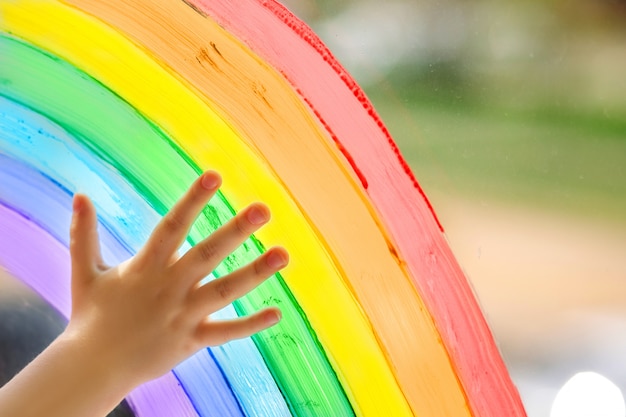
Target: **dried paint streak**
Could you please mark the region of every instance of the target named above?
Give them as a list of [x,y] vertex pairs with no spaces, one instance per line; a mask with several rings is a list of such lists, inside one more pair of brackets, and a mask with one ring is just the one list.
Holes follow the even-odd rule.
[[[28,285],[34,288],[44,288],[50,285],[47,281],[50,277],[63,277],[63,282],[56,282],[52,291],[47,297],[49,302],[58,309],[63,308],[63,297],[65,292],[69,291],[69,254],[67,248],[32,222],[7,206],[0,204],[0,264]],[[139,416],[167,417],[176,416],[194,417],[198,416],[190,402],[184,395],[180,395],[178,381],[169,374],[157,380],[152,382],[147,386],[142,386],[131,394],[130,403]],[[37,253],[37,262],[32,262],[32,253]]]
[[[316,116],[320,121],[324,127],[329,133],[332,139],[336,143],[337,147],[352,168],[359,179],[363,188],[366,189],[368,188],[368,184],[367,180],[364,175],[361,171],[356,165],[353,158],[350,154],[341,143],[336,135],[332,131],[330,127],[323,119],[319,113],[311,104],[308,99],[304,98],[304,101],[309,105]],[[302,94],[299,90],[295,90],[299,93],[298,94]]]
[[[305,327],[262,334],[255,341],[287,399],[290,410],[297,415],[350,415],[352,411],[335,377],[339,377],[359,415],[411,415],[405,400],[419,417],[446,415],[524,415],[471,291],[441,234],[441,228],[413,175],[365,95],[310,30],[276,3],[245,0],[238,2],[104,2],[88,0],[69,1],[119,31],[150,53],[157,64],[138,58],[138,52],[92,25],[92,17],[73,21],[59,10],[34,11],[30,16],[46,16],[52,23],[12,15],[13,31],[49,47],[93,75],[135,107],[120,119],[106,116],[106,106],[68,96],[66,105],[90,102],[101,119],[142,121],[152,132],[133,132],[134,143],[106,141],[119,135],[99,120],[86,118],[80,107],[61,110],[50,107],[56,96],[65,98],[75,85],[70,84],[54,94],[43,95],[34,84],[45,91],[47,71],[26,76],[16,69],[13,79],[23,77],[20,93],[29,95],[31,108],[47,107],[44,112],[67,127],[81,143],[120,172],[161,214],[203,166],[227,171],[234,206],[251,197],[269,200],[277,221],[259,235],[264,242],[287,241],[296,261],[287,273],[236,306],[243,313],[273,302],[294,309],[283,317]],[[206,212],[190,240],[196,241],[233,214],[232,208],[223,196]],[[229,260],[216,274],[226,273],[262,251],[260,240],[246,243],[242,255]],[[103,62],[97,51],[114,50],[127,71],[117,72],[111,61]],[[261,59],[214,24],[210,17],[249,44]],[[176,83],[160,75],[163,67],[176,74]],[[304,381],[320,384],[320,375],[330,386],[296,386]],[[159,85],[161,96],[145,90],[144,85]],[[311,320],[307,321],[293,295],[297,296]],[[57,29],[72,26],[71,38]],[[333,315],[323,309],[324,302],[333,304]],[[206,109],[214,108],[228,128]],[[227,73],[218,69],[222,61],[229,65]],[[328,358],[318,347],[328,347]],[[46,8],[39,2],[21,2]],[[467,410],[465,392],[473,412]],[[70,121],[64,111],[76,114]],[[336,395],[334,405],[327,395]],[[309,367],[320,373],[307,374]],[[335,366],[336,376],[326,360]]]
[[[376,320],[373,328],[387,336],[371,335],[372,326],[363,320],[362,310],[354,305],[355,297],[347,293],[342,280],[369,275],[394,277],[388,281],[406,288],[409,284],[394,259],[385,249],[386,245],[360,195],[356,195],[352,178],[345,178],[346,168],[343,163],[337,164],[337,155],[318,139],[317,123],[309,118],[310,114],[297,96],[278,78],[250,71],[260,63],[213,24],[209,25],[192,13],[185,16],[183,27],[177,28],[176,33],[189,33],[171,45],[158,42],[158,33],[151,33],[166,24],[174,25],[168,18],[179,13],[175,4],[145,12],[129,2],[115,8],[97,2],[79,2],[93,14],[105,16],[110,25],[124,28],[137,44],[142,44],[153,54],[166,62],[163,66],[174,70],[203,90],[207,97],[220,97],[215,105],[228,118],[229,124],[244,132],[247,143],[253,143],[267,161],[261,162],[265,170],[270,165],[291,191],[298,190],[298,200],[317,229],[333,235],[326,240],[341,247],[326,247],[317,235],[311,236],[310,226],[302,225],[302,212],[290,213],[294,203],[281,197],[269,204],[276,213],[274,224],[289,222],[289,226],[280,229],[269,227],[261,232],[270,239],[286,240],[297,255],[290,267],[291,279],[288,284],[305,309],[323,345],[329,347],[329,355],[341,378],[348,369],[354,376],[342,379],[352,394],[359,392],[357,406],[367,405],[378,411],[396,406],[401,414],[409,412],[388,365],[387,358],[394,358],[394,368],[402,368],[407,376],[413,368],[423,366],[435,368],[441,365],[439,371],[413,372],[424,386],[433,386],[427,375],[436,374],[445,375],[434,383],[457,384],[436,336],[432,335],[432,323],[421,307],[409,310],[410,315],[402,318],[400,309],[390,312],[394,316],[391,320],[373,306],[376,302],[384,304],[376,287],[387,283],[376,281],[357,282],[360,293],[357,299],[367,300],[368,319]],[[215,73],[210,77],[186,58],[185,51],[206,43],[203,39],[211,39],[222,46],[226,45],[233,69],[230,78],[218,78]],[[209,154],[206,144],[193,139],[195,135],[182,134],[175,136],[184,141],[184,149],[201,159],[204,166],[225,158],[224,152],[237,144],[237,139],[215,134],[214,141],[220,145],[220,152]],[[256,99],[242,96],[250,92],[249,85],[263,75],[268,94],[277,97],[267,101],[281,104],[281,113],[256,115]],[[247,159],[243,149],[230,157],[240,166],[246,166],[246,181],[256,180],[267,175],[262,171],[251,172],[259,162]],[[170,130],[177,124],[193,127],[203,121],[196,116],[191,123],[185,123],[187,114],[174,111],[158,116]],[[86,62],[87,66],[130,96],[136,95],[137,83],[123,87],[100,68]],[[273,178],[254,189],[263,191],[262,200],[271,201],[277,179]],[[138,16],[144,12],[156,18],[158,23],[145,22],[145,27],[137,28]],[[332,264],[341,259],[341,267],[328,265],[327,249],[351,259],[330,258]],[[345,345],[346,333],[360,334],[352,340],[362,339],[362,344]],[[337,298],[333,312],[319,308],[330,298]],[[371,376],[375,370],[380,375],[367,380],[362,379],[364,365]],[[226,169],[235,179],[242,174],[223,164],[218,170]],[[397,290],[403,298],[417,297],[412,290]],[[425,354],[416,356],[411,346],[418,346]],[[246,103],[253,103],[252,112],[245,113]],[[380,351],[377,340],[384,340],[384,352]],[[325,174],[316,178],[310,174],[318,171]],[[419,305],[419,299],[413,299],[408,305]],[[263,141],[249,142],[251,138],[263,138]],[[342,201],[338,211],[333,201]],[[80,56],[72,53],[72,60],[80,60]],[[417,331],[403,331],[405,325]],[[354,230],[356,224],[367,226]],[[391,326],[382,323],[403,323]],[[302,271],[295,275],[297,265]],[[401,361],[411,366],[399,366]],[[152,103],[143,98],[144,105]],[[242,183],[241,194],[247,185]]]
[[[186,16],[184,24],[177,28],[177,33],[189,32],[175,43],[176,47],[157,41],[157,33],[145,36],[156,28],[149,21],[138,31],[126,21],[131,13],[137,13],[129,3],[128,8],[102,8],[101,4],[90,1],[74,1],[107,18],[108,23],[132,35],[135,42],[141,44],[203,92],[207,98],[220,97],[213,105],[241,133],[241,139],[262,156],[294,197],[302,211],[311,225],[294,237],[294,243],[304,240],[311,227],[324,232],[322,241],[319,234],[313,238],[331,255],[335,271],[329,270],[332,275],[340,274],[340,283],[332,282],[323,298],[319,296],[321,280],[315,289],[303,279],[311,272],[304,271],[288,284],[311,319],[324,346],[335,346],[328,349],[340,376],[353,372],[341,380],[357,408],[364,412],[379,412],[387,407],[398,407],[393,413],[410,413],[405,401],[409,400],[414,409],[440,410],[458,415],[468,415],[466,401],[432,321],[419,296],[387,248],[387,244],[360,189],[355,189],[354,181],[346,176],[345,159],[320,134],[318,122],[311,119],[310,112],[282,77],[269,69],[247,50],[236,44],[215,25],[208,25],[196,15]],[[318,307],[330,296],[336,296],[347,291],[341,281],[349,281],[354,292],[349,300],[338,303],[336,308],[349,307],[346,303],[358,302],[375,332],[373,343],[382,351],[387,368],[377,366],[381,376],[374,379],[379,383],[376,387],[360,378],[365,363],[372,369],[373,360],[355,361],[356,346],[345,346],[346,326],[354,331],[355,324],[341,325],[331,316],[322,324],[316,321],[318,314],[328,315]],[[229,59],[233,68],[228,77],[209,76],[184,59],[180,45],[188,43],[187,48],[204,43],[203,39],[219,40],[220,45],[229,45]],[[258,99],[248,95],[250,83],[262,81],[276,111],[259,114]],[[166,17],[177,13],[173,3],[170,11],[151,9],[148,14]],[[336,333],[336,339],[322,337],[330,330]],[[425,402],[423,392],[438,392]],[[386,276],[385,280],[363,280],[367,277]],[[402,394],[393,388],[401,380]],[[383,311],[379,305],[397,306]],[[359,346],[363,355],[369,355],[363,347]],[[389,376],[389,368],[398,374]],[[329,256],[321,252],[318,259]],[[285,239],[285,228],[280,238]],[[270,205],[274,210],[282,207]],[[343,354],[338,361],[337,352]]]
[[[173,144],[154,126],[139,117],[135,110],[130,108],[112,93],[101,90],[102,86],[59,60],[36,52],[36,48],[24,45],[21,50],[20,43],[9,38],[1,38],[0,51],[8,64],[6,73],[13,82],[0,88],[0,94],[9,96],[38,109],[48,117],[59,122],[80,141],[121,173],[150,204],[162,213],[197,175],[198,168],[181,159]],[[242,314],[255,310],[266,301],[268,293],[278,300],[282,300],[283,322],[272,332],[266,332],[263,339],[255,340],[268,359],[263,360],[273,366],[272,373],[285,372],[289,378],[310,378],[311,382],[300,386],[285,384],[283,391],[288,398],[302,398],[290,394],[295,390],[304,391],[305,399],[298,399],[294,406],[307,402],[316,388],[329,400],[338,392],[336,378],[314,338],[310,326],[302,320],[302,313],[287,289],[274,280],[263,292],[254,293],[252,301],[242,300],[237,307]],[[251,355],[236,350],[226,356],[240,358],[241,369],[234,369],[231,375],[239,375],[229,383],[243,389],[240,396],[247,405],[249,415],[282,415],[287,411],[279,405],[284,401],[280,392],[271,392],[273,382],[265,376],[244,371],[259,368],[243,361]],[[233,211],[222,198],[212,200],[213,209],[206,212],[219,215],[218,222],[202,216],[191,232],[191,242],[198,241],[232,216]],[[247,263],[261,252],[255,242],[239,250],[234,263],[221,265],[215,272],[217,276],[229,273],[234,268]],[[274,334],[289,334],[300,343],[296,346],[277,346],[271,341]],[[116,120],[126,128],[122,132],[106,120]],[[306,370],[315,374],[309,377],[300,376],[294,369]],[[327,405],[328,409],[341,409],[341,402]],[[99,194],[95,185],[89,189],[90,194]],[[117,201],[128,202],[128,197],[119,197]],[[264,387],[247,393],[252,386]],[[91,102],[90,97],[99,97],[98,103]],[[316,385],[328,380],[332,383],[322,386]],[[316,400],[320,407],[324,407],[324,400]],[[128,134],[133,137],[132,143],[127,140]],[[104,174],[105,179],[113,174]],[[123,224],[120,231],[126,231]]]
[[[285,155],[268,159],[275,170],[288,163],[286,171],[282,171],[280,176],[290,183],[290,188],[299,187],[305,194],[299,193],[300,203],[306,202],[307,213],[315,214],[315,223],[318,230],[324,230],[326,234],[333,233],[326,239],[334,245],[341,242],[337,248],[332,248],[333,253],[338,254],[333,261],[339,260],[344,279],[355,276],[352,288],[358,291],[357,297],[362,303],[377,332],[376,340],[384,344],[385,356],[394,363],[393,369],[400,369],[404,379],[413,383],[417,374],[420,386],[430,390],[441,385],[451,385],[446,395],[439,395],[435,398],[446,398],[448,404],[457,404],[450,398],[459,398],[457,382],[432,327],[432,323],[393,257],[386,251],[387,241],[381,236],[369,210],[363,206],[362,196],[352,189],[353,183],[343,177],[345,171],[343,165],[337,167],[334,153],[328,154],[328,148],[321,142],[312,138],[302,142],[280,143],[280,148],[266,148],[277,140],[273,129],[287,122],[282,130],[288,132],[287,127],[296,128],[294,138],[303,139],[311,125],[310,120],[302,120],[302,114],[293,113],[270,124],[270,142],[256,143],[265,146],[263,153],[267,159],[269,152],[282,151]],[[373,385],[371,381],[363,381],[360,376],[365,365],[371,368],[374,363],[369,356],[357,362],[354,358],[359,348],[371,357],[369,347],[337,345],[347,353],[337,364],[340,368],[347,365],[354,367],[356,377],[346,378],[346,384],[364,387],[369,394],[359,396],[364,405],[383,398],[380,393],[386,391],[395,396],[390,390],[395,384],[394,380],[372,379],[379,385]],[[338,326],[334,313],[330,320],[319,328],[322,333],[333,326],[337,329],[340,343],[344,342],[346,333],[356,327],[351,324]],[[262,83],[275,86],[268,89],[268,93],[283,95],[271,101],[278,103],[296,103],[281,90],[275,79],[268,78]],[[248,91],[247,75],[241,89],[227,92],[233,104],[238,106],[249,101],[240,94]],[[219,82],[220,91],[225,90],[229,80],[213,80],[204,77],[196,82],[204,88]],[[297,296],[306,298],[313,291],[320,291],[320,284],[327,274],[321,274],[316,277],[316,283]],[[342,292],[341,280],[321,296],[321,302]],[[169,45],[154,44],[155,37],[144,38],[138,43],[149,45],[152,51],[159,51]],[[190,68],[175,66],[176,61],[168,60],[168,67],[193,78],[198,74],[189,73]],[[133,92],[135,85],[122,87],[117,83],[113,83],[123,96]],[[251,130],[255,136],[267,136],[266,127],[262,124]],[[310,174],[320,167],[328,171],[324,177],[312,178]],[[382,304],[399,306],[384,313],[376,306]],[[347,300],[335,304],[334,310],[347,307],[352,300]],[[90,65],[104,79],[111,81],[111,74],[103,74],[101,69]],[[336,210],[332,205],[324,202],[341,201],[343,210]],[[387,276],[386,280],[360,280],[368,276]],[[293,157],[307,149],[307,159]],[[274,114],[266,114],[263,123],[276,118]],[[307,313],[319,313],[313,303]],[[236,68],[248,68],[243,74],[248,74],[250,64],[240,65]],[[202,33],[202,27],[194,27],[192,33]],[[254,161],[244,164],[248,170],[252,169]],[[193,20],[185,20],[186,28],[194,24]],[[313,184],[321,179],[325,182],[323,187]],[[81,62],[80,56],[73,55],[71,60]],[[315,166],[307,167],[303,162],[315,162]],[[299,232],[296,239],[301,240],[306,236]],[[321,195],[311,194],[311,190],[322,191]],[[246,122],[254,118],[252,114],[247,114]],[[321,256],[311,264],[320,264]],[[297,104],[286,108],[301,109]],[[402,397],[396,406],[403,407]],[[244,55],[239,59],[252,60]],[[231,56],[236,48],[230,47]],[[299,175],[289,175],[296,172],[303,172]],[[165,16],[177,15],[175,11]],[[254,81],[262,74],[255,74]],[[194,118],[195,124],[202,118]],[[138,18],[131,21],[136,25]],[[239,159],[245,156],[237,153]],[[465,404],[461,398],[461,408]],[[79,29],[74,22],[75,31]],[[162,79],[158,84],[164,86]],[[206,38],[215,38],[207,34]],[[228,114],[238,114],[234,111]]]
[[[112,265],[125,260],[140,247],[149,230],[159,219],[117,174],[77,146],[67,134],[44,118],[0,97],[0,136],[4,139],[0,144],[0,181],[3,185],[0,202],[10,201],[13,208],[26,218],[41,225],[65,247],[69,244],[67,234],[69,226],[71,199],[69,189],[86,189],[92,195],[101,215],[100,239],[105,260]],[[237,389],[238,381],[233,381],[236,393],[247,395],[246,401],[256,396],[249,393],[251,381],[271,380],[266,372],[259,371],[259,366],[263,367],[263,362],[250,341],[240,341],[220,349],[215,355],[224,366],[220,369],[204,351],[199,353],[195,360],[204,364],[204,382],[186,367],[175,370],[179,380],[175,384],[174,392],[181,386],[188,392],[193,392],[194,386],[211,384],[213,388],[212,394],[201,397],[190,396],[196,402],[202,402],[198,410],[217,410],[222,415],[241,415],[238,406],[222,376],[249,375],[243,383],[244,390]],[[50,273],[37,275],[25,280],[65,315],[69,314],[69,289],[65,283],[66,276],[55,276],[52,269]],[[268,410],[261,402],[267,401],[275,410],[277,415],[283,415],[287,408],[281,408],[268,391],[254,402],[255,410]],[[216,318],[232,318],[237,316],[231,308],[218,314]],[[148,225],[134,225],[138,219],[145,221],[153,219]],[[122,231],[128,238],[124,239],[114,235],[114,231]],[[123,212],[127,214],[117,218],[110,217],[111,213]],[[127,213],[144,214],[140,217],[129,218]],[[226,358],[235,356],[241,358],[237,363]],[[134,245],[130,252],[125,248],[129,242]],[[134,231],[141,236],[133,240]],[[186,398],[185,394],[178,392],[179,397]],[[2,154],[17,158],[10,160]],[[66,263],[70,260],[65,256],[62,261]],[[58,163],[49,164],[50,158]]]
[[[346,70],[334,57],[330,51],[317,36],[308,26],[298,19],[286,8],[281,4],[274,1],[259,1],[306,42],[313,47],[337,74],[351,92],[367,113],[374,121],[385,137],[389,146],[395,155],[404,172],[411,181],[413,185],[423,199],[442,232],[444,230],[428,198],[419,184],[410,167],[402,155],[390,133],[364,92]],[[350,164],[360,179],[363,175],[352,158],[349,158]],[[307,102],[320,118],[326,127],[330,127],[308,99]],[[344,147],[340,144],[343,153]]]
[[[272,63],[293,85],[297,86],[350,152],[356,163],[369,179],[368,191],[412,273],[417,287],[424,296],[441,332],[443,340],[457,369],[475,414],[483,416],[525,415],[519,396],[509,377],[490,332],[464,276],[443,238],[437,231],[442,229],[420,188],[415,196],[415,180],[395,146],[389,142],[389,134],[380,120],[356,85],[312,31],[274,1],[244,1],[236,11],[219,3],[196,1],[224,26],[241,38],[266,60]],[[278,53],[270,46],[279,41],[284,49],[298,51],[297,55]],[[363,117],[349,97],[356,98],[357,107],[366,106],[368,120]],[[291,35],[272,19],[278,19],[291,28]],[[400,160],[400,170],[384,161]],[[252,15],[257,23],[254,27],[244,24]],[[380,174],[391,171],[399,173],[390,178]],[[296,45],[293,34],[306,45]],[[430,252],[434,254],[435,263],[428,262]],[[343,87],[332,81],[333,77],[340,79]],[[317,52],[317,58],[308,51],[309,47]],[[273,16],[269,16],[260,9],[269,10]],[[387,149],[380,149],[382,143],[387,143]],[[408,208],[399,212],[398,205]],[[379,134],[371,135],[377,129]]]

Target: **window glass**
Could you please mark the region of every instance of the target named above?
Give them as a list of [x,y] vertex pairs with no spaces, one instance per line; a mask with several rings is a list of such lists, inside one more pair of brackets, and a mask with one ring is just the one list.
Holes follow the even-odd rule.
[[615,0],[494,1],[490,0],[401,0],[383,1],[287,0],[285,5],[309,24],[366,91],[433,204],[453,248],[474,287],[530,416],[548,416],[559,389],[579,371],[594,371],[613,381],[622,391],[626,385],[626,331],[626,76],[626,2]]

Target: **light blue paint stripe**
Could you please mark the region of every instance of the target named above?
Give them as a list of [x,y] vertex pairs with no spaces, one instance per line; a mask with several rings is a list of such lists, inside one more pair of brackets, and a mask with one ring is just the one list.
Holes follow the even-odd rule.
[[[88,192],[97,208],[103,225],[107,225],[101,236],[113,236],[119,245],[106,244],[106,262],[116,263],[138,249],[160,217],[115,170],[78,145],[69,134],[58,126],[28,109],[0,96],[0,151],[8,156],[23,161],[66,190]],[[206,367],[215,366],[212,356],[217,359],[218,367],[227,378],[226,385],[231,387],[248,416],[290,416],[284,400],[256,347],[249,338],[214,349],[213,355],[205,355],[197,362]],[[176,370],[176,374],[185,386],[188,393],[195,393],[194,405],[206,403],[206,398],[199,398],[195,386],[206,387],[216,383],[205,379],[200,373],[186,367]],[[51,219],[51,213],[34,216],[67,245],[67,235],[64,241],[62,228],[68,227],[69,210],[64,218]],[[220,319],[238,317],[230,306],[214,315]],[[198,410],[202,416],[214,415],[215,409],[208,406]],[[215,395],[205,391],[202,396]],[[52,205],[59,205],[58,201]]]

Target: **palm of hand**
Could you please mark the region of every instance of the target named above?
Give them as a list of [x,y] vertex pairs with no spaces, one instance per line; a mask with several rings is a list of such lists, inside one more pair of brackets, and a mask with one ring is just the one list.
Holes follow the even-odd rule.
[[177,251],[197,215],[219,187],[220,178],[214,173],[209,172],[202,175],[157,226],[147,243],[137,255],[124,263],[112,268],[103,267],[96,228],[97,220],[94,207],[86,197],[79,195],[75,196],[70,248],[72,259],[72,313],[67,333],[78,335],[95,353],[104,366],[120,372],[124,378],[141,383],[160,376],[201,348],[248,336],[275,324],[280,318],[280,312],[274,308],[265,309],[247,317],[226,321],[211,320],[208,316],[250,291],[287,264],[289,258],[283,248],[273,248],[250,264],[224,277],[204,285],[198,283],[248,237],[269,220],[269,212],[265,206],[258,204],[252,205],[240,213],[228,223],[178,259]]

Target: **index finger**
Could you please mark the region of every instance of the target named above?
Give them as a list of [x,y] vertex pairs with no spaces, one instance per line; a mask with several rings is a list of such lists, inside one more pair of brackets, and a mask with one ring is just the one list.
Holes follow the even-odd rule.
[[154,230],[145,246],[142,248],[142,252],[158,259],[169,260],[182,244],[187,236],[193,223],[207,203],[213,196],[221,184],[221,177],[215,172],[211,171],[207,171],[200,176],[189,188],[157,225]]

